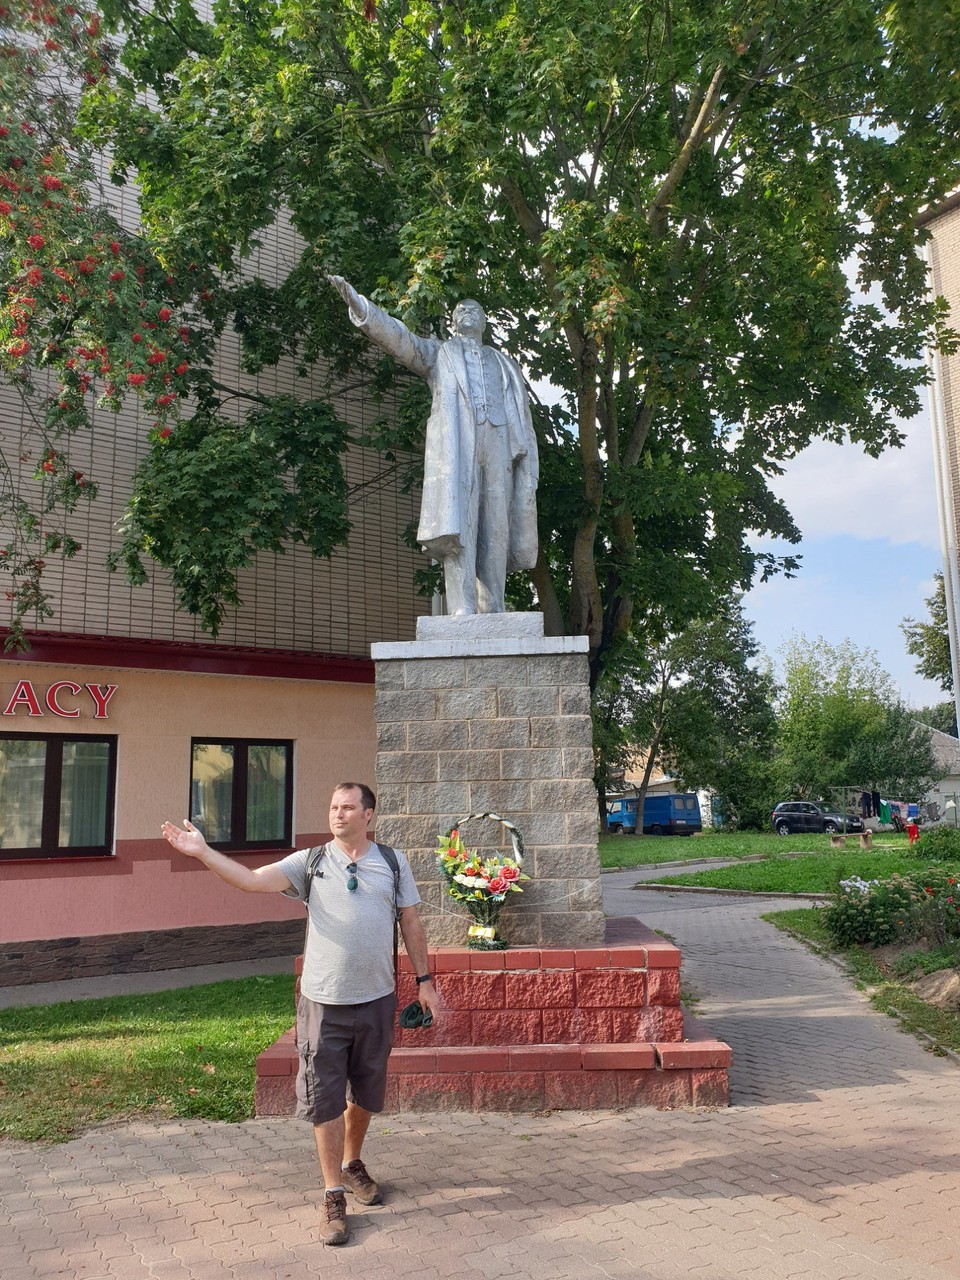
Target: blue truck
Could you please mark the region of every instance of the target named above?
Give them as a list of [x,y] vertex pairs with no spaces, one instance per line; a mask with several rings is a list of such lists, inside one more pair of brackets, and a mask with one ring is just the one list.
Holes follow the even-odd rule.
[[[691,835],[702,830],[702,819],[697,795],[692,792],[647,795],[644,800],[642,830],[644,835]],[[613,834],[637,834],[638,801],[636,797],[624,797],[607,802],[607,830]]]

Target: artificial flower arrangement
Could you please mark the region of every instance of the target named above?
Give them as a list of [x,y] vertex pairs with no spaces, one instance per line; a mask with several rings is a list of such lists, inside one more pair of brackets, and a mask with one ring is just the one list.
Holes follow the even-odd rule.
[[[509,945],[499,933],[500,910],[511,894],[524,892],[520,883],[531,878],[522,871],[523,842],[519,831],[514,824],[494,813],[473,814],[461,820],[438,840],[438,865],[446,881],[447,892],[453,900],[464,905],[475,921],[468,931],[468,948],[480,950],[502,950]],[[483,818],[497,821],[508,831],[513,848],[513,858],[496,853],[486,856],[464,845],[459,828],[468,821]]]

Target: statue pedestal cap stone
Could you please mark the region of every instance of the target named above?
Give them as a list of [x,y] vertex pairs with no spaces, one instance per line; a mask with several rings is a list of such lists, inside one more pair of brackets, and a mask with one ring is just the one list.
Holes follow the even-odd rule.
[[[526,849],[524,867],[532,878],[504,909],[500,928],[511,944],[576,947],[600,944],[604,935],[598,851],[586,637],[545,637],[540,613],[496,613],[455,617],[420,617],[415,642],[374,644],[371,652],[376,665],[377,781],[376,837],[407,852],[423,901],[422,914],[431,946],[462,945],[470,919],[445,893],[436,864],[437,837],[464,815],[492,811],[512,820],[523,834]],[[500,844],[503,834],[493,825],[472,824],[463,834],[468,847]]]

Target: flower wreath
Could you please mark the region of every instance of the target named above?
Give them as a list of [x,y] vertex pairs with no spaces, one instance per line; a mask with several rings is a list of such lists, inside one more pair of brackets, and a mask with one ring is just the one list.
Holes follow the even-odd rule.
[[[521,882],[531,878],[523,872],[523,838],[515,824],[492,811],[470,815],[458,820],[439,841],[437,853],[439,866],[446,881],[447,892],[452,899],[464,905],[475,921],[468,931],[468,946],[474,949],[504,949],[508,944],[499,936],[498,925],[500,909],[510,894],[523,892]],[[508,832],[514,856],[505,856],[498,853],[485,857],[477,850],[469,850],[464,844],[459,830],[466,822],[482,819],[496,821]]]

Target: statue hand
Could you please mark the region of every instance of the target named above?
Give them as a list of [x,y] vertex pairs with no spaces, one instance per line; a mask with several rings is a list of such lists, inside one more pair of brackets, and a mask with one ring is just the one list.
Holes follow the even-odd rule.
[[352,285],[341,276],[328,274],[327,278],[330,284],[335,288],[352,311],[359,315],[363,313],[363,309],[361,298]]

